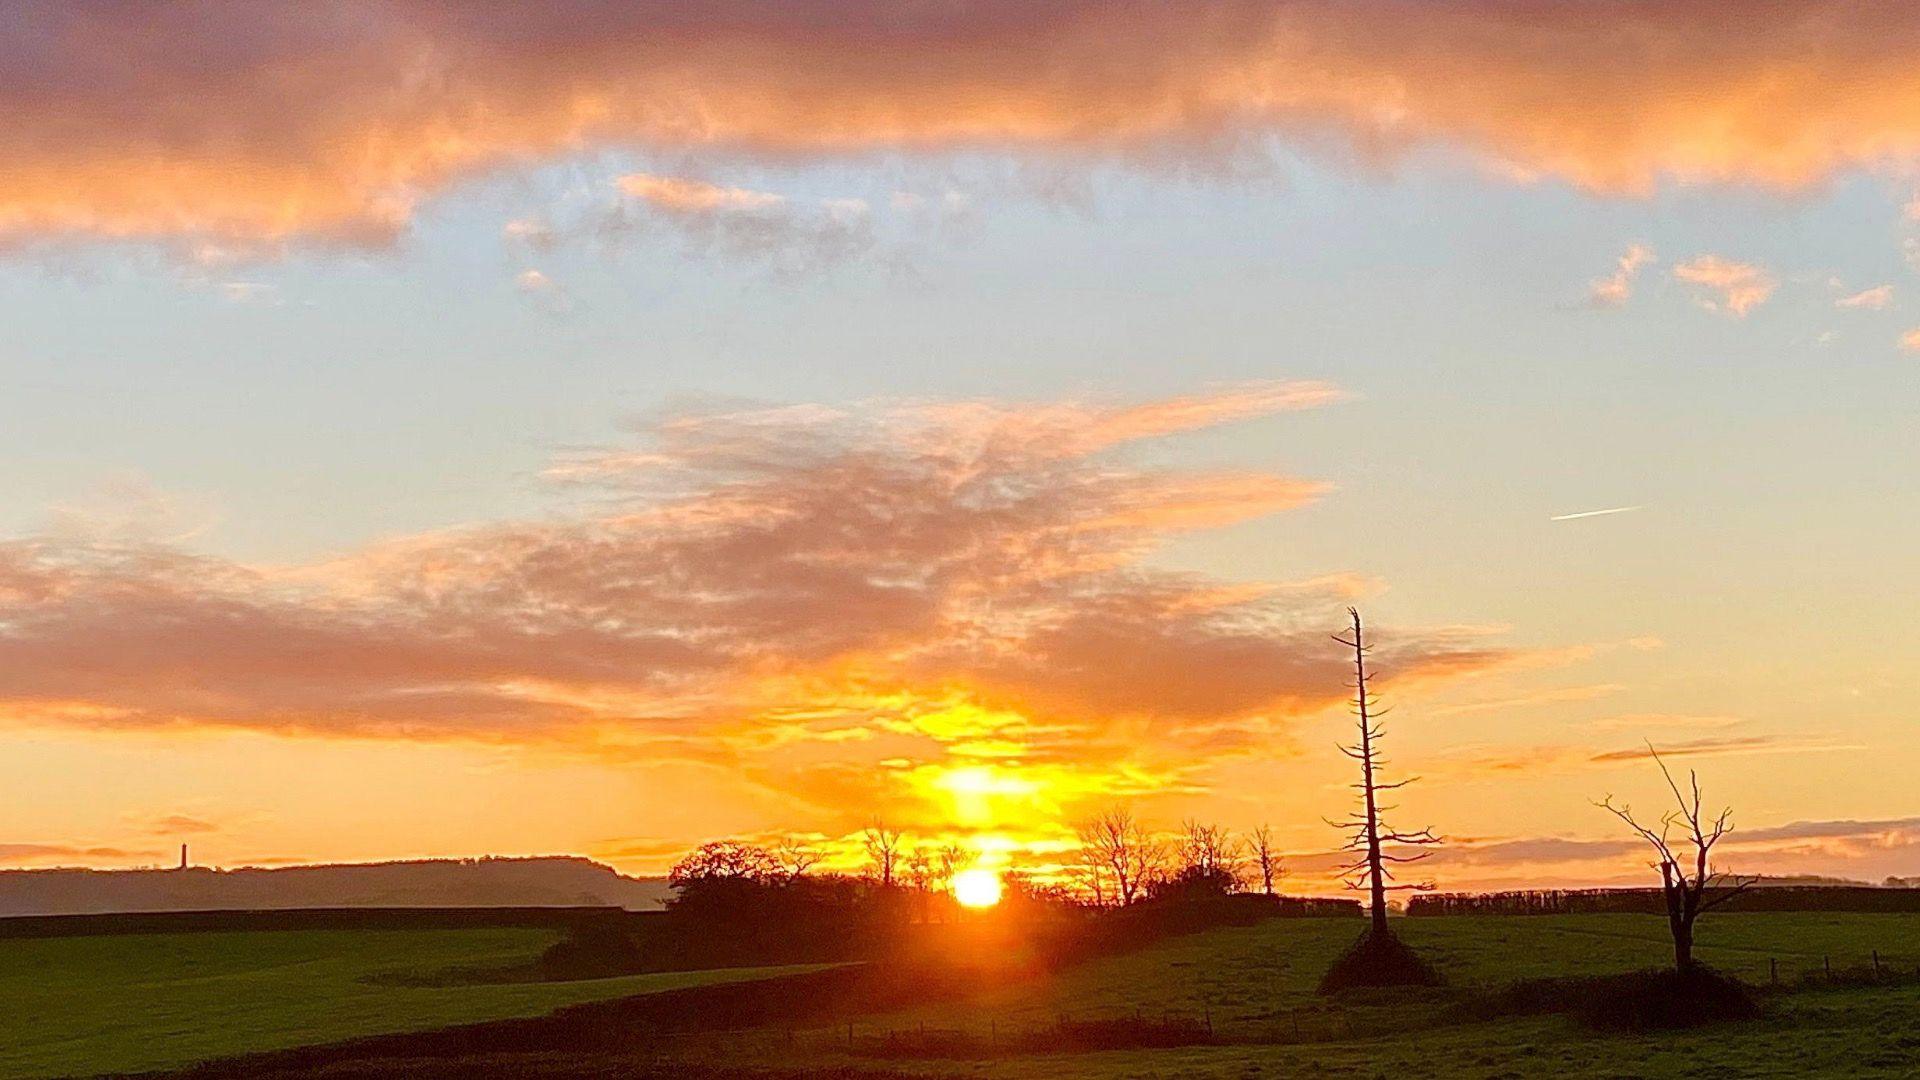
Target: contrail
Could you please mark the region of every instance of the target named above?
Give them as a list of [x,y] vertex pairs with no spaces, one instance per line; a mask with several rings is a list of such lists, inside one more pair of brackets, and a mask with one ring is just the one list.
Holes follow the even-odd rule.
[[1626,506],[1586,511],[1553,516],[1548,520],[1557,522],[1637,511],[1644,508],[1640,505]]

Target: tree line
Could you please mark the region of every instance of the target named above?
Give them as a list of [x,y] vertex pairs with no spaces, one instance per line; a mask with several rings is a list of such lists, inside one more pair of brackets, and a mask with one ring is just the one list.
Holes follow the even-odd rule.
[[[1667,917],[1678,971],[1690,972],[1696,923],[1710,912],[1745,899],[1757,879],[1724,874],[1714,865],[1713,850],[1732,830],[1731,810],[1706,811],[1697,773],[1683,787],[1650,743],[1648,749],[1675,801],[1657,820],[1645,820],[1610,796],[1596,803],[1648,844],[1660,879],[1659,890],[1598,890],[1435,896],[1432,881],[1398,881],[1395,867],[1423,861],[1442,840],[1431,828],[1399,829],[1388,823],[1385,799],[1414,778],[1391,781],[1384,777],[1382,707],[1372,690],[1371,643],[1358,610],[1349,607],[1350,629],[1333,637],[1351,656],[1355,740],[1339,748],[1359,767],[1354,812],[1334,825],[1345,830],[1343,880],[1349,888],[1368,894],[1369,930],[1331,974],[1353,985],[1388,985],[1436,977],[1391,933],[1386,895],[1399,889],[1418,893],[1407,906],[1412,915],[1650,909]],[[970,861],[966,849],[948,842],[917,842],[903,830],[877,820],[859,834],[867,865],[860,874],[812,873],[826,859],[820,848],[792,838],[767,847],[728,840],[701,845],[672,869],[670,912],[715,928],[730,922],[771,928],[781,920],[856,933],[881,925],[943,921],[958,913],[952,883]],[[1076,859],[1047,881],[1014,871],[1004,872],[1005,903],[1063,911],[1121,911],[1256,894],[1274,911],[1286,867],[1264,823],[1240,838],[1221,825],[1189,820],[1172,836],[1151,832],[1127,806],[1113,806],[1078,824]],[[1286,900],[1286,913],[1348,913],[1358,905]]]
[[[1613,888],[1609,889],[1517,890],[1482,893],[1432,893],[1411,898],[1407,906],[1408,916],[1619,914],[1667,914],[1667,900],[1659,888]],[[1731,912],[1790,911],[1826,911],[1860,913],[1920,913],[1920,889],[1869,886],[1787,885],[1746,890],[1721,906]],[[1714,889],[1709,895],[1715,899],[1731,890]]]
[[[1150,832],[1126,805],[1114,805],[1079,823],[1077,858],[1055,879],[1047,880],[1013,869],[1001,873],[1008,900],[1103,909],[1184,898],[1252,893],[1276,898],[1286,870],[1269,826],[1261,825],[1242,838],[1223,825],[1189,819],[1172,835]],[[668,876],[678,904],[710,902],[711,896],[810,887],[874,901],[891,895],[898,910],[922,918],[943,916],[950,908],[954,878],[975,862],[969,849],[948,840],[918,841],[906,830],[878,820],[857,835],[864,862],[855,873],[820,871],[828,855],[819,845],[792,837],[761,845],[732,839],[704,843],[674,864]]]

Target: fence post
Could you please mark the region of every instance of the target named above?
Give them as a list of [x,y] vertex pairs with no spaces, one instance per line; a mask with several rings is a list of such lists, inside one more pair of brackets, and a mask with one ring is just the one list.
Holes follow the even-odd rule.
[[1823,966],[1826,977],[1830,980],[1832,976],[1831,963],[1830,955],[1823,955]]
[[1872,951],[1872,962],[1874,974],[1877,979],[1881,973],[1880,960],[1878,954],[1877,949]]
[[1774,984],[1778,984],[1778,973],[1777,958],[1769,957],[1770,975],[1770,983]]

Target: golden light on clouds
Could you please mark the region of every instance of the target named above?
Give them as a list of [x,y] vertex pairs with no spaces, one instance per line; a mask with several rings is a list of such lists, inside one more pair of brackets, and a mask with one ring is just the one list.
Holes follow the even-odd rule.
[[[593,516],[495,525],[398,539],[316,566],[265,571],[172,547],[45,538],[0,544],[0,710],[31,723],[132,731],[245,730],[284,736],[485,744],[620,763],[713,770],[781,802],[794,824],[842,838],[876,815],[926,836],[962,841],[992,866],[1057,844],[1070,818],[1103,801],[1193,789],[1212,762],[1270,750],[1271,732],[1343,700],[1338,667],[1324,662],[1323,629],[1352,586],[1340,576],[1284,587],[1154,571],[1142,561],[1166,538],[1303,504],[1320,485],[1268,474],[1192,474],[1134,463],[1130,448],[1180,433],[1339,401],[1324,384],[1268,382],[1134,405],[988,403],[688,412],[656,419],[625,446],[578,458],[565,480],[591,483],[612,503]],[[1385,647],[1403,678],[1445,677],[1509,663],[1514,653],[1456,631],[1404,631]]]
[[[471,176],[606,149],[781,161],[873,154],[1015,153],[1058,161],[1099,159],[1225,167],[1284,139],[1349,160],[1377,161],[1441,146],[1521,181],[1555,177],[1601,193],[1645,193],[1661,182],[1739,182],[1800,189],[1848,168],[1910,169],[1920,151],[1919,27],[1907,7],[1868,0],[1783,0],[1731,31],[1726,6],[1704,0],[1593,5],[1399,0],[1238,0],[1200,5],[1082,0],[1041,5],[1006,0],[904,11],[876,0],[820,0],[750,8],[710,2],[635,5],[573,0],[513,13],[406,2],[260,6],[219,3],[120,8],[45,3],[16,15],[40,32],[9,36],[0,68],[25,73],[0,92],[0,240],[18,245],[66,239],[152,241],[208,263],[275,253],[289,245],[385,245],[407,230],[419,204]],[[637,196],[687,213],[777,198],[699,179],[631,176]]]

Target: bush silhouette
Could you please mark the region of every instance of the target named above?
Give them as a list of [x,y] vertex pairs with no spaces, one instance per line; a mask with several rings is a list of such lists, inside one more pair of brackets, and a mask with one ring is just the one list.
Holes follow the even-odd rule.
[[1438,986],[1444,984],[1443,976],[1390,931],[1370,929],[1332,964],[1320,983],[1319,992],[1323,994],[1364,987]]

